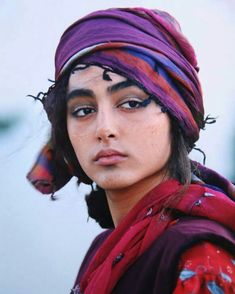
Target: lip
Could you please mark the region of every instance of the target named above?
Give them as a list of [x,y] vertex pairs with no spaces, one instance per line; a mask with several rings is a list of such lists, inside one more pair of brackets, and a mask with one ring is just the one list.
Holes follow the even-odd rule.
[[94,162],[98,165],[104,166],[117,164],[117,163],[121,162],[126,159],[127,156],[124,154],[116,150],[112,149],[105,149],[107,150],[102,150],[98,152],[94,159]]

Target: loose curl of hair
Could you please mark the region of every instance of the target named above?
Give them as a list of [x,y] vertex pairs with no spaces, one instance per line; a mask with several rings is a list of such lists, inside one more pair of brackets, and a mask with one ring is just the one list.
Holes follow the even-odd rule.
[[[50,88],[48,92],[44,94],[42,101],[52,126],[52,145],[54,146],[55,158],[63,158],[73,168],[73,173],[78,179],[78,184],[82,182],[86,184],[93,184],[92,180],[86,175],[80,165],[70,141],[67,129],[67,102],[66,100],[67,88],[70,75],[75,64],[72,64],[68,70],[62,74],[56,83]],[[170,203],[179,201],[185,189],[187,188],[191,181],[191,163],[188,154],[192,148],[184,137],[179,125],[169,113],[171,124],[171,154],[167,164],[167,172],[170,177],[179,181],[183,186],[182,192],[172,196],[165,205],[166,210]],[[102,228],[113,228],[114,226],[106,198],[105,192],[101,187],[97,186],[85,197],[89,216],[97,221]]]

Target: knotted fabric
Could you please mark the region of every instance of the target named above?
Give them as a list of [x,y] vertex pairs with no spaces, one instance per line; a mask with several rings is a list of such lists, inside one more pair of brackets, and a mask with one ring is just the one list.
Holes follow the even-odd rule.
[[[165,230],[177,220],[173,218],[172,213],[162,214],[162,208],[165,202],[172,196],[181,192],[182,186],[176,180],[170,180],[161,184],[143,197],[114,230],[100,247],[91,261],[87,270],[81,280],[79,285],[75,285],[75,289],[79,287],[82,294],[106,294],[110,293],[118,281],[125,272],[151,245]],[[235,230],[235,225],[233,221],[235,213],[235,203],[222,193],[213,190],[202,185],[192,184],[188,188],[179,202],[168,206],[171,211],[177,210],[185,215],[197,216],[207,218],[216,221],[220,223],[229,229]]]

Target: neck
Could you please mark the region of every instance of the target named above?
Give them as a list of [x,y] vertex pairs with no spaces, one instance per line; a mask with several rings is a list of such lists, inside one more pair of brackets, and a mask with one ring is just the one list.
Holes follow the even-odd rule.
[[120,222],[127,214],[139,201],[141,199],[150,191],[161,183],[169,178],[165,176],[160,178],[155,176],[152,176],[133,185],[126,188],[120,189],[110,190],[106,190],[106,194],[109,207],[111,214],[115,227],[120,223]]

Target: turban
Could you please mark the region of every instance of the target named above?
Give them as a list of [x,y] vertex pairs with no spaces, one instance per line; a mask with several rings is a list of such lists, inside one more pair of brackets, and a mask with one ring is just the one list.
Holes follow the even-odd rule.
[[[97,65],[106,66],[137,83],[148,93],[154,96],[159,104],[163,106],[171,117],[177,122],[191,149],[199,136],[199,132],[204,126],[204,113],[201,89],[197,74],[198,68],[194,49],[182,33],[179,24],[172,16],[165,12],[157,10],[151,10],[143,8],[115,8],[94,12],[84,17],[73,24],[63,33],[56,51],[55,60],[55,81],[59,81],[62,74],[76,62]],[[36,163],[27,176],[37,189],[44,193],[51,193],[61,188],[74,174],[68,166],[66,171],[66,163],[62,158],[59,165],[53,162],[53,147],[50,143],[45,146],[40,154]],[[63,171],[60,177],[55,178],[55,166],[60,166]],[[45,100],[45,109],[48,113],[52,110],[47,109]]]
[[150,10],[142,8],[132,8],[126,9],[111,9],[95,12],[77,21],[65,31],[61,38],[56,51],[55,60],[55,78],[58,79],[61,73],[75,60],[86,63],[95,64],[99,64],[108,66],[125,76],[139,83],[148,93],[152,94],[157,98],[158,102],[166,108],[171,116],[176,119],[182,130],[184,136],[191,146],[199,138],[199,130],[204,127],[204,112],[201,88],[197,75],[198,68],[195,53],[191,45],[181,32],[180,27],[176,20],[167,13],[157,10]]

